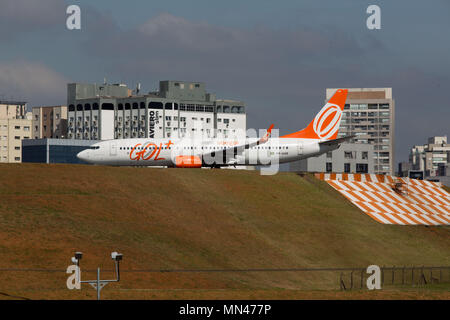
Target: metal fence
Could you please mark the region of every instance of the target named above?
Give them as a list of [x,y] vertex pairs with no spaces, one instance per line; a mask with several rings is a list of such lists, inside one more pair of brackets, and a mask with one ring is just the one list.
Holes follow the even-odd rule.
[[[400,286],[425,286],[435,284],[450,283],[450,267],[446,266],[414,266],[410,267],[404,266],[394,266],[388,267],[384,266],[380,267],[381,273],[381,287]],[[339,280],[340,289],[343,290],[365,289],[367,279],[370,275],[366,273],[365,267],[360,269],[353,269],[345,272],[341,272]]]
[[[367,273],[367,267],[354,267],[350,268],[260,268],[238,269],[123,269],[120,283],[108,288],[105,292],[109,298],[116,299],[129,292],[135,292],[134,298],[139,298],[142,292],[156,292],[166,290],[208,290],[259,289],[288,288],[301,291],[318,290],[367,290],[366,281],[372,275]],[[93,290],[85,290],[81,293],[66,289],[66,280],[68,276],[65,269],[38,269],[0,268],[0,297],[13,299],[28,298],[34,299],[44,296],[50,299],[59,298],[73,299],[91,297]],[[427,287],[432,288],[443,283],[445,287],[450,283],[450,266],[380,266],[382,289],[396,288]],[[82,269],[83,276],[92,277],[97,273],[96,269]],[[102,275],[113,274],[114,270],[102,268]],[[264,285],[263,281],[269,279]]]

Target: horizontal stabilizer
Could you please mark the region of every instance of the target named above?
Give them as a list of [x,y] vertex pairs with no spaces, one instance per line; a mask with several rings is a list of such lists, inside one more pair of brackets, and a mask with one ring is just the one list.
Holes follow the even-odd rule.
[[348,136],[340,138],[319,142],[320,145],[334,145],[339,144],[356,137],[355,135],[351,135],[353,136]]

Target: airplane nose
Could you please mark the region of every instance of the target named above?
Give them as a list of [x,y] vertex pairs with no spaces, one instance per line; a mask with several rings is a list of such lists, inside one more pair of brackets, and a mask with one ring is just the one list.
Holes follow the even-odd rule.
[[89,158],[89,154],[88,150],[84,150],[82,151],[77,154],[77,158],[83,161],[87,161]]

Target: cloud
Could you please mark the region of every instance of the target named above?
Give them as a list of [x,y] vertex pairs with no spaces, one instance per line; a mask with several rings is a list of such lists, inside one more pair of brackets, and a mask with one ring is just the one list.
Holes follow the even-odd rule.
[[41,31],[47,31],[56,26],[60,26],[60,28],[65,28],[66,12],[66,6],[62,0],[41,0],[37,1],[21,0],[2,0],[0,6],[0,39],[7,40],[12,40],[21,33]]
[[65,104],[68,79],[62,75],[41,64],[27,61],[15,61],[7,63],[0,63],[0,95],[5,99],[25,100],[29,102],[33,105],[48,104],[46,105]]
[[[245,88],[245,92],[254,94],[267,93],[276,85],[282,93],[292,88],[292,81],[308,76],[305,90],[320,79],[315,75],[328,68],[334,68],[336,64],[357,64],[364,52],[366,43],[361,43],[346,33],[332,28],[319,30],[302,27],[291,30],[274,30],[262,27],[244,29],[218,26],[202,21],[192,21],[166,13],[160,14],[130,30],[122,30],[111,22],[102,12],[91,13],[86,22],[108,21],[108,33],[99,28],[97,32],[90,32],[89,39],[83,46],[85,53],[98,57],[105,57],[121,79],[161,79],[173,78],[180,79],[194,79],[207,82],[212,85],[223,88],[239,87]],[[286,87],[282,87],[282,83],[287,83]],[[301,92],[298,88],[294,92]],[[238,90],[238,94],[244,93]]]
[[[115,56],[123,56],[143,60],[154,56],[169,59],[175,56],[182,62],[189,60],[203,61],[201,57],[217,60],[220,59],[227,60],[239,58],[244,62],[253,61],[259,62],[269,61],[274,58],[282,58],[288,55],[308,56],[311,58],[333,54],[345,53],[347,58],[356,57],[362,50],[358,42],[346,34],[335,30],[320,31],[304,28],[291,31],[282,30],[278,31],[262,28],[256,28],[249,30],[217,26],[201,21],[191,21],[167,13],[163,13],[148,20],[134,29],[122,32],[117,26],[108,25],[110,32],[100,38],[96,32],[92,33],[88,48],[90,48],[99,54],[108,49],[108,54]],[[91,19],[100,20],[108,20],[105,16],[100,13],[93,14]]]

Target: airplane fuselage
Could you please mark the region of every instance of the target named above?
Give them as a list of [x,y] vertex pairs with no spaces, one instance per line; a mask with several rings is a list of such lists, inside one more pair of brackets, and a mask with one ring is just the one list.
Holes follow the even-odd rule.
[[[242,141],[222,139],[205,140],[199,139],[176,139],[172,138],[156,139],[139,138],[137,139],[126,139],[108,140],[93,144],[90,148],[79,153],[78,157],[86,162],[96,164],[122,166],[162,166],[173,167],[182,166],[178,160],[188,157],[194,157],[201,160],[201,167],[214,167],[248,165],[268,165],[275,162],[282,163],[290,162],[321,154],[338,148],[340,145],[326,146],[319,144],[319,139],[273,138],[269,138],[267,142],[249,147],[239,152],[238,148],[242,145]],[[244,144],[254,142],[259,139],[245,139]]]

